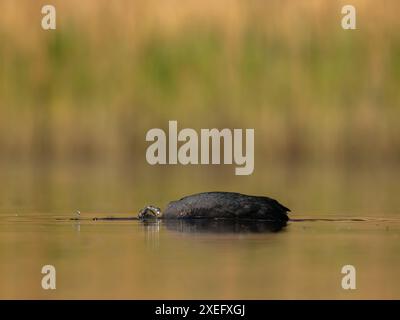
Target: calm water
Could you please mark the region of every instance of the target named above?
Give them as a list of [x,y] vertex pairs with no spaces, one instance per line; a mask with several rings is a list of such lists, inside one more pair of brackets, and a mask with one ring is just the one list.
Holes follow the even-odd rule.
[[[310,168],[300,171],[272,170],[241,181],[236,177],[222,179],[218,174],[201,179],[201,172],[180,170],[178,175],[190,174],[191,179],[179,180],[174,172],[122,172],[111,169],[105,170],[76,168],[72,169],[11,168],[3,171],[0,204],[0,298],[192,298],[199,299],[229,298],[400,298],[400,217],[397,213],[398,203],[398,183],[396,170],[329,171]],[[135,215],[138,209],[149,202],[163,207],[165,203],[182,195],[210,189],[233,190],[242,192],[271,194],[293,209],[292,220],[284,230],[277,232],[264,229],[229,227],[224,229],[213,226],[173,225],[163,222],[148,224],[138,221],[92,221],[93,217],[119,216],[124,217]],[[41,288],[41,267],[47,264],[55,265],[57,272],[57,290],[46,291]],[[357,272],[357,290],[346,291],[341,288],[341,267],[348,264],[355,265]],[[80,221],[72,220],[76,210],[81,210]]]

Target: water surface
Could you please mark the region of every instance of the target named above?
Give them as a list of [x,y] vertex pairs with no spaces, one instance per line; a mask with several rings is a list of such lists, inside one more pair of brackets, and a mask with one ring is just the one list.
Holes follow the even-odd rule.
[[[400,217],[396,208],[400,208],[399,187],[399,171],[391,168],[321,168],[317,167],[289,168],[258,168],[251,177],[233,177],[230,169],[207,167],[153,167],[85,166],[71,167],[10,165],[0,172],[2,180],[0,187],[0,298],[53,298],[190,299],[345,298],[400,298]],[[273,196],[293,210],[289,224],[279,232],[266,228],[240,228],[236,225],[223,229],[218,226],[169,225],[163,222],[148,224],[138,221],[94,221],[93,217],[122,217],[135,216],[140,208],[150,203],[164,208],[167,202],[192,193],[212,190],[221,190]],[[357,289],[348,291],[341,289],[341,268],[348,264],[355,265],[357,272]],[[55,265],[57,274],[57,289],[45,291],[41,287],[41,267],[48,264]],[[71,220],[77,210],[81,211],[80,220]]]
[[[1,277],[0,298],[68,298],[201,299],[330,298],[400,298],[400,256],[400,220],[393,218],[357,218],[353,219],[332,217],[328,221],[315,218],[299,217],[280,232],[271,232],[267,230],[260,232],[219,232],[169,226],[162,222],[146,224],[140,221],[92,221],[93,215],[83,215],[82,220],[74,221],[66,216],[38,215],[2,215],[0,224]],[[46,291],[41,288],[41,267],[46,264],[55,265],[57,272],[57,290]],[[347,264],[353,264],[357,270],[357,290],[346,291],[341,288],[341,267]]]

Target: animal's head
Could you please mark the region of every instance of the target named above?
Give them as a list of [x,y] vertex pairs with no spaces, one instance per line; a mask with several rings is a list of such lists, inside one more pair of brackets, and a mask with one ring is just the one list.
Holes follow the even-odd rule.
[[147,219],[156,218],[160,217],[161,213],[161,209],[152,205],[149,205],[139,211],[138,218],[141,219]]

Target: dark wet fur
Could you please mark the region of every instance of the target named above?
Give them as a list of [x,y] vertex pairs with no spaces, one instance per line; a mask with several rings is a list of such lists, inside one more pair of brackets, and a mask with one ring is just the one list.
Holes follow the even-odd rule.
[[288,218],[287,214],[290,210],[274,199],[262,196],[253,196],[229,192],[206,192],[185,197],[177,201],[170,202],[162,215],[162,219],[244,219],[287,222]]

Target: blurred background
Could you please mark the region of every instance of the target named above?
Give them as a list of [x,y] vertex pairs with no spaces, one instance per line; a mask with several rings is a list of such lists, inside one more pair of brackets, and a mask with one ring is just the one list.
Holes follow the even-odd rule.
[[[278,198],[297,213],[314,214],[341,213],[385,215],[399,213],[400,107],[400,38],[399,1],[352,0],[357,10],[357,30],[342,30],[341,25],[341,8],[349,1],[256,1],[224,0],[112,1],[50,1],[57,9],[57,30],[44,31],[41,27],[41,7],[49,2],[26,0],[1,0],[0,5],[0,195],[0,212],[71,212],[78,210],[92,212],[134,212],[148,202],[164,206],[168,201],[190,193],[211,190],[227,190],[271,195]],[[168,128],[168,120],[178,120],[178,128],[255,128],[255,171],[250,177],[234,176],[234,166],[149,166],[145,158],[146,144],[145,133],[153,127]]]

